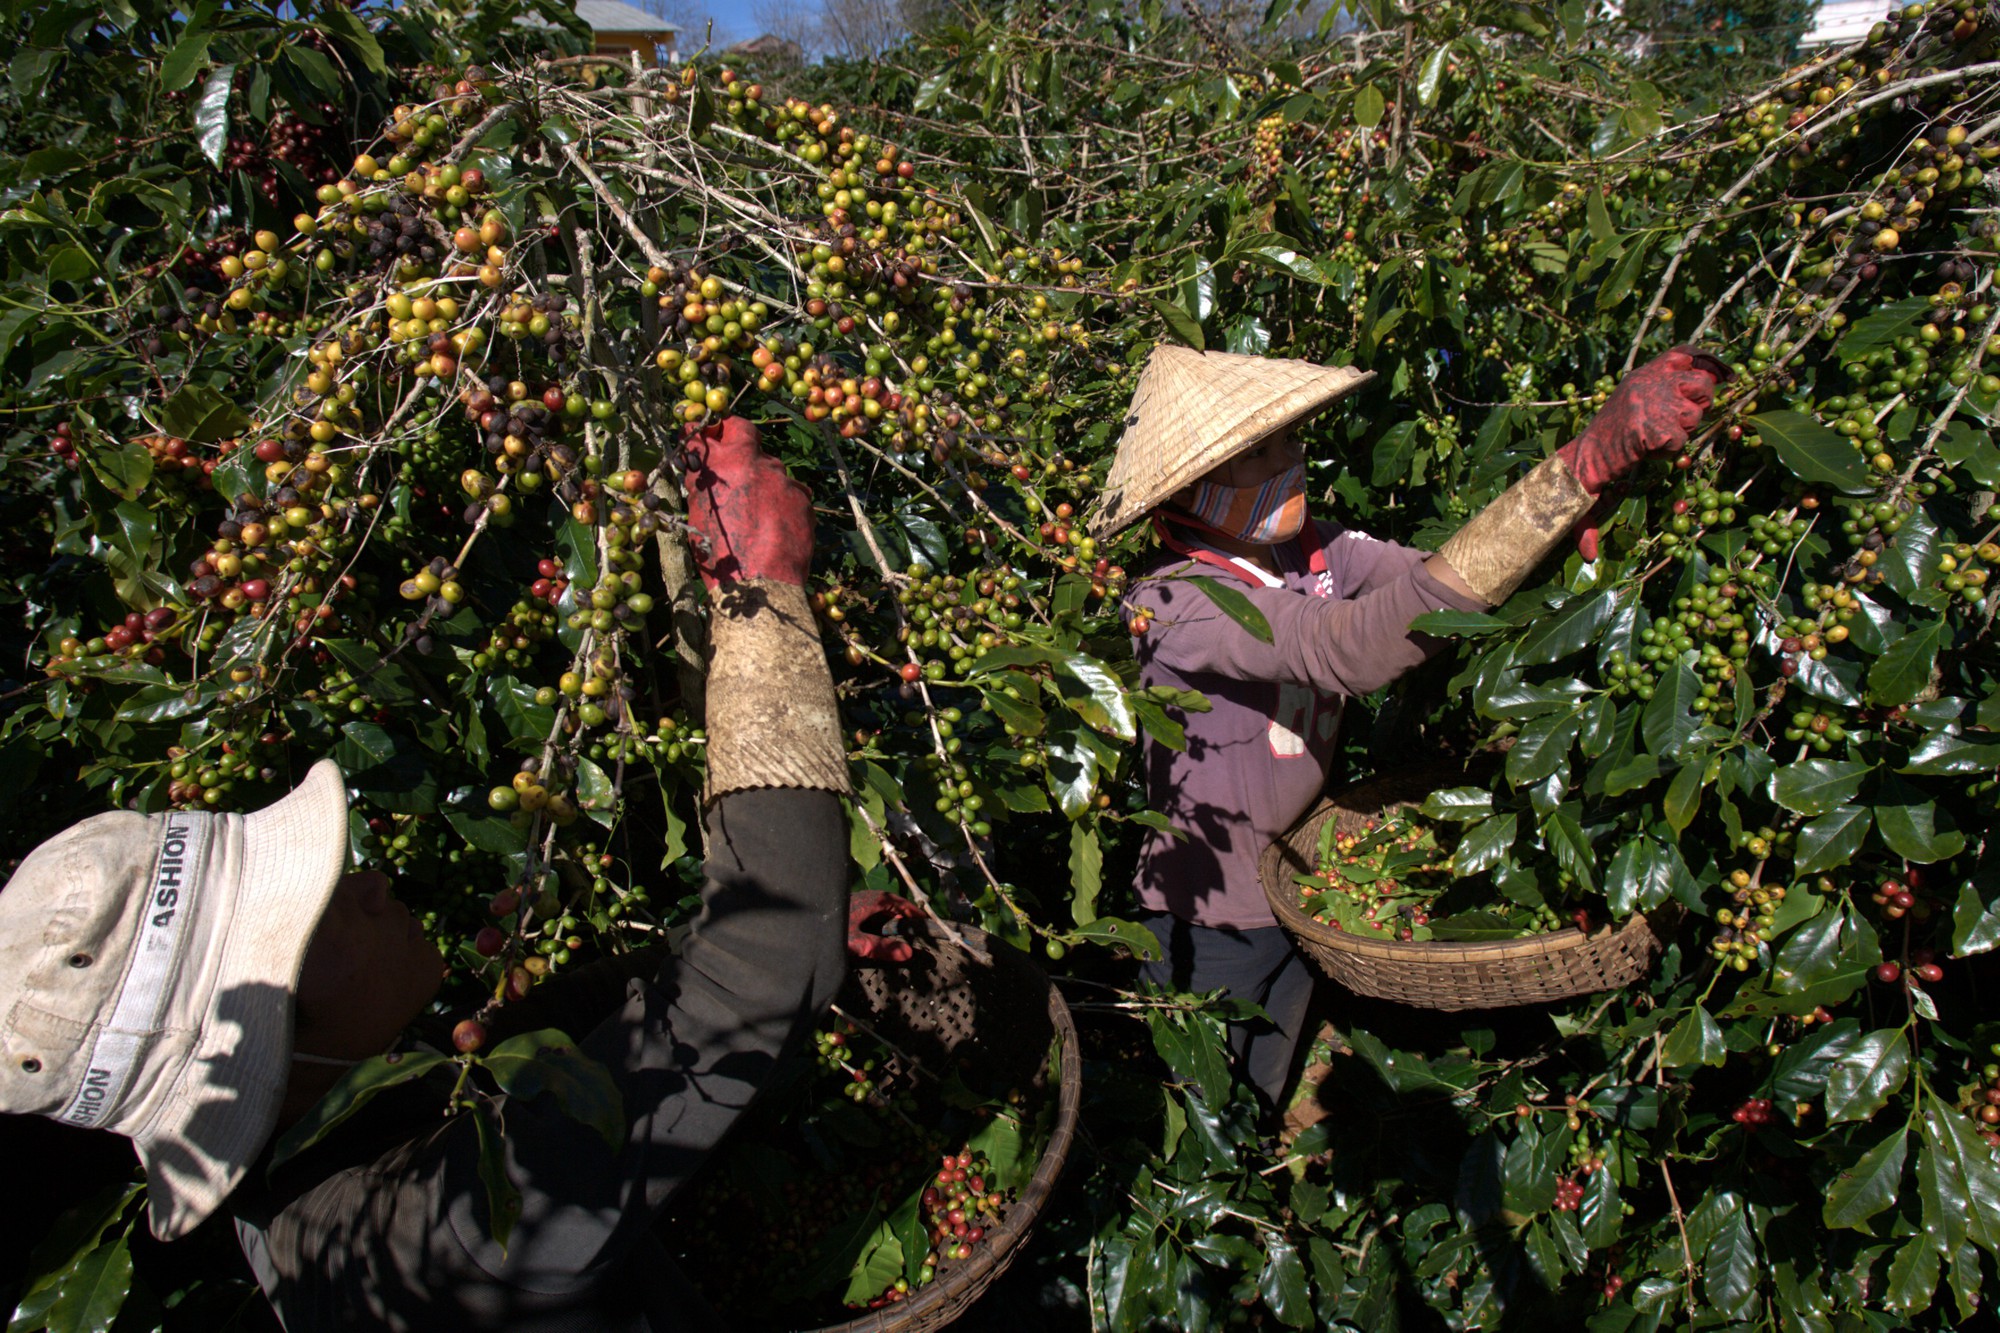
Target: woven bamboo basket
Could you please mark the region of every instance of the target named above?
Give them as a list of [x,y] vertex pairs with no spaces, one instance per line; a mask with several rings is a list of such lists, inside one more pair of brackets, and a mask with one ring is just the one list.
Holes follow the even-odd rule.
[[[1054,1189],[1077,1130],[1082,1092],[1078,1035],[1066,1004],[1044,973],[1019,950],[996,943],[974,927],[954,927],[967,946],[962,948],[932,922],[904,930],[918,950],[910,963],[880,967],[856,964],[838,1002],[843,1009],[934,1070],[974,1061],[984,1070],[1004,1069],[1024,1086],[1044,1079],[1052,1064],[1057,1073],[1056,1106],[1051,1134],[1032,1177],[971,1257],[940,1270],[934,1280],[908,1299],[822,1329],[818,1333],[927,1333],[950,1325],[1010,1266]],[[889,1081],[904,1074],[892,1056],[881,1076]]]
[[1298,825],[1267,849],[1260,863],[1260,879],[1275,916],[1329,976],[1359,994],[1437,1010],[1485,1009],[1552,1001],[1623,987],[1646,975],[1665,943],[1664,936],[1678,910],[1670,906],[1650,914],[1635,914],[1618,928],[1606,926],[1588,934],[1574,927],[1523,939],[1485,942],[1410,942],[1363,937],[1335,929],[1302,911],[1295,875],[1315,873],[1322,827],[1332,820],[1339,834],[1357,834],[1386,814],[1414,805],[1434,783],[1392,775],[1356,785],[1323,800]]

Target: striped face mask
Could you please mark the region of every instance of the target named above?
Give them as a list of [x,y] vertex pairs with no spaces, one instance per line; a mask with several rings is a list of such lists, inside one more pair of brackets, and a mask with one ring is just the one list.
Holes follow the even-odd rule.
[[1306,517],[1305,470],[1302,462],[1256,487],[1233,487],[1205,481],[1196,482],[1189,512],[1207,527],[1244,542],[1259,545],[1276,545],[1290,540],[1301,531]]

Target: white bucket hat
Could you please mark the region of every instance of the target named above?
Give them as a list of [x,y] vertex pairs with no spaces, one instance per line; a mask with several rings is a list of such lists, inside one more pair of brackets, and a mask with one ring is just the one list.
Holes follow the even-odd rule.
[[1347,367],[1328,367],[1301,360],[1210,352],[1163,344],[1154,349],[1142,373],[1102,496],[1088,523],[1091,535],[1103,540],[1139,520],[1174,493],[1279,429],[1319,412],[1374,379],[1374,372]]
[[0,892],[0,1111],[41,1114],[64,1123],[111,1130],[133,1140],[148,1177],[151,1229],[164,1241],[181,1237],[210,1215],[239,1183],[273,1131],[290,1071],[294,998],[306,949],[347,863],[346,794],[340,769],[321,760],[292,793],[255,815],[115,812],[92,817],[35,848]]

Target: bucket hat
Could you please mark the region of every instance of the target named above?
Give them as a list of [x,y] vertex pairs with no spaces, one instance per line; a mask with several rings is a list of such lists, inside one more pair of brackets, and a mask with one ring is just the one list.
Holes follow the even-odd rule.
[[132,1139],[147,1176],[151,1228],[163,1241],[180,1238],[209,1216],[239,1183],[273,1131],[290,1071],[294,995],[308,944],[347,863],[346,792],[338,766],[321,760],[293,792],[256,814],[111,812],[87,819],[30,851],[0,894],[0,1111],[42,1114],[63,1123],[110,1130]]
[[1375,373],[1348,367],[1327,367],[1302,360],[1200,351],[1164,344],[1155,348],[1142,372],[1103,494],[1089,521],[1090,534],[1103,540],[1137,521],[1177,491],[1281,428],[1306,418],[1360,389]]

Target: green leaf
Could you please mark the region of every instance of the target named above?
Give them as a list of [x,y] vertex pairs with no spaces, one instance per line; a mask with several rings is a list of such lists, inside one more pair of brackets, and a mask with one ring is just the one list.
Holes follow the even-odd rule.
[[1418,103],[1426,109],[1436,106],[1444,77],[1450,49],[1448,45],[1441,45],[1432,51],[1419,70],[1416,86]]
[[1595,856],[1590,843],[1570,806],[1565,806],[1551,815],[1544,827],[1545,842],[1560,867],[1576,879],[1587,892],[1596,892]]
[[1896,339],[1904,334],[1913,333],[1920,322],[1918,317],[1933,304],[1929,299],[1918,296],[1882,304],[1866,315],[1854,321],[1842,337],[1836,349],[1838,358],[1844,363],[1860,361],[1872,354],[1893,347]]
[[1313,1316],[1303,1263],[1293,1243],[1280,1232],[1274,1230],[1264,1235],[1266,1261],[1258,1280],[1258,1292],[1280,1323],[1290,1327],[1305,1328],[1313,1325]]
[[1733,1319],[1745,1319],[1754,1306],[1758,1288],[1759,1263],[1745,1208],[1738,1204],[1722,1220],[1703,1260],[1703,1285],[1710,1302],[1723,1314]]
[[1699,1065],[1719,1067],[1725,1063],[1727,1053],[1720,1028],[1715,1019],[1702,1007],[1696,1006],[1685,1015],[1668,1034],[1661,1049],[1661,1065],[1671,1068]]
[[1482,612],[1445,609],[1419,615],[1411,621],[1410,628],[1415,631],[1441,637],[1470,637],[1513,628],[1512,622]]
[[176,92],[188,86],[200,69],[206,65],[212,33],[197,30],[191,23],[173,47],[161,61],[160,84],[164,91]]
[[429,1052],[393,1053],[374,1057],[352,1068],[278,1140],[271,1159],[273,1168],[317,1143],[324,1135],[363,1107],[381,1091],[421,1078],[448,1061],[446,1056]]
[[1557,661],[1592,644],[1611,619],[1617,600],[1613,590],[1605,589],[1579,597],[1537,622],[1516,647],[1515,663],[1521,666],[1540,665]]
[[[1923,1150],[1918,1155],[1918,1178],[1927,1234],[1942,1253],[1955,1253],[1966,1238],[1990,1254],[2000,1254],[2000,1165],[1968,1118],[1934,1098],[1928,1100],[1922,1119]],[[1938,1226],[1932,1230],[1934,1201]]]
[[1805,1013],[1820,1005],[1835,1005],[1865,985],[1882,958],[1879,938],[1873,925],[1856,918],[1844,901],[1796,929],[1773,960],[1770,985],[1775,994],[1784,998],[1778,1007],[1786,1013]]
[[1558,1173],[1566,1162],[1570,1139],[1569,1131],[1559,1130],[1544,1134],[1534,1120],[1528,1120],[1508,1148],[1503,1162],[1501,1178],[1503,1207],[1518,1214],[1531,1215],[1545,1211],[1555,1199]]
[[1873,825],[1873,816],[1865,806],[1846,805],[1802,826],[1798,833],[1795,852],[1795,867],[1801,873],[1830,870],[1847,864],[1860,849]]
[[1949,813],[1917,788],[1899,778],[1890,777],[1883,781],[1876,795],[1873,809],[1876,826],[1884,842],[1906,860],[1922,864],[1930,864],[1957,855],[1966,845],[1965,835],[1957,829]]
[[1910,752],[1908,763],[1897,772],[1914,775],[1969,775],[2000,771],[2000,744],[1968,738],[1949,731],[1938,731],[1926,736]]
[[1004,724],[1013,728],[1017,734],[1024,736],[1037,736],[1041,734],[1047,721],[1045,715],[1039,706],[1026,700],[1010,697],[1001,686],[988,686],[984,692],[984,697],[991,710]]
[[1623,1207],[1614,1172],[1607,1166],[1591,1173],[1586,1181],[1584,1195],[1578,1211],[1583,1239],[1592,1250],[1603,1249],[1615,1243],[1621,1232],[1623,1224]]
[[1163,318],[1176,337],[1184,344],[1196,350],[1205,350],[1205,337],[1200,323],[1179,305],[1161,298],[1148,296],[1146,300],[1153,310]]
[[229,108],[235,65],[223,65],[216,68],[210,76],[195,107],[193,120],[200,152],[216,169],[221,167],[228,140]]
[[1828,1186],[1822,1213],[1824,1223],[1829,1227],[1862,1229],[1867,1220],[1894,1205],[1898,1197],[1907,1154],[1908,1128],[1900,1125],[1869,1149],[1851,1166],[1837,1173]]
[[850,1307],[863,1307],[905,1274],[906,1258],[903,1243],[893,1220],[884,1220],[865,1242],[853,1268],[842,1299]]
[[1966,882],[1961,888],[1954,912],[1953,954],[1962,957],[1991,950],[2000,944],[2000,898],[1989,902],[1983,895],[1977,879]]
[[1828,1070],[1824,1109],[1829,1123],[1871,1119],[1904,1084],[1910,1065],[1909,1046],[1902,1029],[1878,1029],[1861,1038]]
[[1871,769],[1867,764],[1853,761],[1806,759],[1777,770],[1770,783],[1770,796],[1783,808],[1807,816],[1822,815],[1847,804],[1857,793]]
[[1694,764],[1682,768],[1676,773],[1663,800],[1663,813],[1676,834],[1684,832],[1698,812],[1700,796],[1704,786],[1701,764]]
[[595,1131],[614,1152],[624,1143],[627,1129],[622,1097],[609,1072],[597,1061],[584,1054],[564,1032],[551,1028],[512,1037],[478,1058],[508,1095],[527,1102],[545,1093],[553,1097],[563,1112]]
[[240,435],[250,427],[250,416],[233,402],[215,390],[199,385],[184,385],[149,418],[164,433],[203,443],[213,443]]
[[1454,873],[1461,877],[1479,874],[1495,867],[1504,859],[1518,833],[1518,816],[1510,812],[1474,824],[1466,832],[1452,858]]
[[136,500],[145,489],[154,472],[153,457],[147,449],[134,441],[82,448],[78,451],[105,487],[127,501]]
[[522,1196],[509,1177],[501,1130],[487,1104],[482,1102],[477,1104],[472,1114],[478,1141],[477,1173],[485,1189],[492,1238],[504,1253],[522,1208]]
[[1373,129],[1380,124],[1386,110],[1384,94],[1371,82],[1357,90],[1354,96],[1353,113],[1356,123],[1365,129]]
[[1163,955],[1157,939],[1147,927],[1130,921],[1112,917],[1097,917],[1088,924],[1080,926],[1071,933],[1075,938],[1100,945],[1127,949],[1138,961],[1154,961]]
[[1528,723],[1517,735],[1515,745],[1508,751],[1504,765],[1507,778],[1517,787],[1544,780],[1565,761],[1582,725],[1578,713],[1547,714]]
[[1604,888],[1613,917],[1624,918],[1637,911],[1645,911],[1668,900],[1674,888],[1674,861],[1664,847],[1650,838],[1640,836],[1629,840],[1620,846],[1606,869]]
[[1908,1316],[1921,1313],[1930,1306],[1940,1274],[1941,1264],[1939,1250],[1923,1237],[1915,1237],[1906,1242],[1894,1255],[1888,1269],[1887,1288],[1882,1297],[1887,1309]]
[[1460,787],[1435,790],[1426,797],[1419,810],[1428,818],[1451,821],[1466,821],[1484,819],[1493,813],[1491,791],[1476,787]]
[[1274,642],[1273,632],[1265,616],[1240,590],[1229,586],[1212,577],[1204,575],[1188,575],[1183,580],[1198,589],[1222,611],[1254,638],[1268,645]]
[[358,15],[341,5],[322,6],[317,12],[317,19],[324,29],[330,29],[339,42],[359,56],[364,67],[376,75],[386,75],[389,71],[380,42]]
[[1598,290],[1595,303],[1596,309],[1600,314],[1610,311],[1619,305],[1630,295],[1636,284],[1651,245],[1651,236],[1643,234],[1634,239],[1618,261],[1609,278]]
[[[1064,653],[1055,662],[1058,691],[1073,710],[1089,724],[1127,742],[1136,740],[1137,724],[1126,698],[1124,687],[1115,675],[1096,659],[1081,653]],[[1061,686],[1064,678],[1082,687],[1082,695]]]
[[1658,682],[1654,696],[1641,716],[1641,733],[1649,750],[1654,754],[1671,757],[1679,756],[1702,725],[1702,718],[1692,711],[1693,702],[1701,696],[1700,681],[1686,666],[1677,663]]
[[133,1273],[132,1261],[126,1237],[122,1234],[113,1241],[100,1245],[83,1256],[59,1278],[55,1297],[46,1314],[47,1333],[109,1333],[130,1292]]
[[1096,917],[1096,901],[1101,885],[1102,848],[1096,829],[1087,822],[1079,821],[1071,826],[1069,866],[1073,892],[1071,904],[1073,917],[1078,926],[1089,925]]
[[1909,703],[1929,687],[1937,656],[1948,632],[1945,620],[1937,618],[1923,620],[1901,638],[1892,643],[1870,666],[1867,676],[1869,693],[1877,704],[1892,705]]
[[1416,421],[1397,422],[1386,430],[1373,450],[1370,484],[1379,487],[1399,485],[1409,481],[1411,474],[1411,465],[1417,442]]
[[303,78],[322,94],[329,97],[343,94],[342,81],[337,70],[328,57],[316,49],[301,42],[291,42],[281,48],[283,60],[297,68]]
[[1808,416],[1791,410],[1757,414],[1748,419],[1748,427],[1755,430],[1793,475],[1809,483],[1824,484],[1854,495],[1874,490],[1874,479],[1853,444]]
[[1586,206],[1587,227],[1594,241],[1601,242],[1608,240],[1615,234],[1614,227],[1607,210],[1602,186],[1594,186],[1588,194]]

